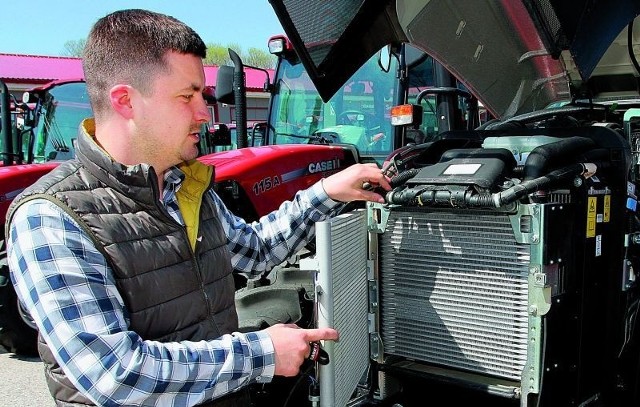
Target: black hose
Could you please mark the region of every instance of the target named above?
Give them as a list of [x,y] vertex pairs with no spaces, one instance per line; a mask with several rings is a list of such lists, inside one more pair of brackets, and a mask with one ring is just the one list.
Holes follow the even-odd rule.
[[528,122],[540,120],[558,115],[565,115],[570,114],[592,112],[592,107],[574,106],[570,106],[568,105],[563,107],[547,109],[531,112],[516,116],[504,121],[495,123],[486,127],[486,130],[497,130],[513,128],[514,125],[521,125]]
[[550,172],[549,174],[533,179],[524,181],[504,191],[494,194],[494,202],[496,207],[500,207],[512,203],[529,194],[548,187],[558,181],[573,178],[582,174],[585,170],[584,164],[578,163]]
[[558,164],[569,160],[573,161],[577,156],[596,147],[596,143],[591,139],[583,137],[575,136],[552,143],[540,145],[532,150],[529,154],[525,162],[523,178],[525,181],[535,179],[540,177]]
[[420,168],[413,168],[400,173],[395,176],[391,178],[390,183],[393,189],[394,188],[395,188],[402,185],[408,180],[412,178],[416,175],[417,175],[420,170]]

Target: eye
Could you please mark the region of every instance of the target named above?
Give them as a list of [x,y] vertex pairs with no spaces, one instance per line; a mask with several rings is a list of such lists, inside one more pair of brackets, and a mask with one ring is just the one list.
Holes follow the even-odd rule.
[[195,95],[191,94],[187,94],[189,95],[182,95],[182,97],[188,101],[190,101],[193,97]]

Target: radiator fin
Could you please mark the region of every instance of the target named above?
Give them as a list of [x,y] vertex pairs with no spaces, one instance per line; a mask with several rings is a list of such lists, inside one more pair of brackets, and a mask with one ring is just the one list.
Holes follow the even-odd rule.
[[357,211],[316,224],[316,251],[319,263],[319,270],[316,281],[316,297],[318,301],[317,326],[322,327],[328,326],[336,328],[341,336],[339,342],[325,342],[325,349],[329,355],[330,363],[319,368],[320,390],[320,407],[345,406],[367,369],[369,360],[367,254],[366,211]]
[[380,256],[381,332],[385,354],[404,357],[420,361],[519,381],[527,360],[528,308],[528,277],[531,254],[530,246],[516,241],[509,216],[501,213],[473,211],[429,211],[405,209],[391,211],[386,230],[379,239]]

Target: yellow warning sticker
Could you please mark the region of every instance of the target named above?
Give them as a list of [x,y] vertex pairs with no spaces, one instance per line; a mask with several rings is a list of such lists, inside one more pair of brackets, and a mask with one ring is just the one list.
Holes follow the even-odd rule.
[[609,222],[610,218],[611,200],[611,195],[606,195],[604,196],[603,215],[603,221],[605,222]]
[[595,237],[596,225],[596,215],[597,201],[597,197],[588,197],[588,210],[586,224],[587,227],[586,232],[586,236],[587,238],[591,237]]

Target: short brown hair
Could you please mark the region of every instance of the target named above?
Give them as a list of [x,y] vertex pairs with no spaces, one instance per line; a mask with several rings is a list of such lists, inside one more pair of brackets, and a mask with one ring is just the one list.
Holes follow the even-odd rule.
[[200,36],[187,25],[171,16],[140,9],[129,9],[113,12],[98,20],[91,29],[83,53],[83,68],[92,107],[95,115],[99,116],[101,112],[105,112],[108,105],[107,92],[112,86],[121,83],[129,84],[142,92],[147,91],[155,73],[166,69],[164,57],[169,50],[206,58],[206,46]]

